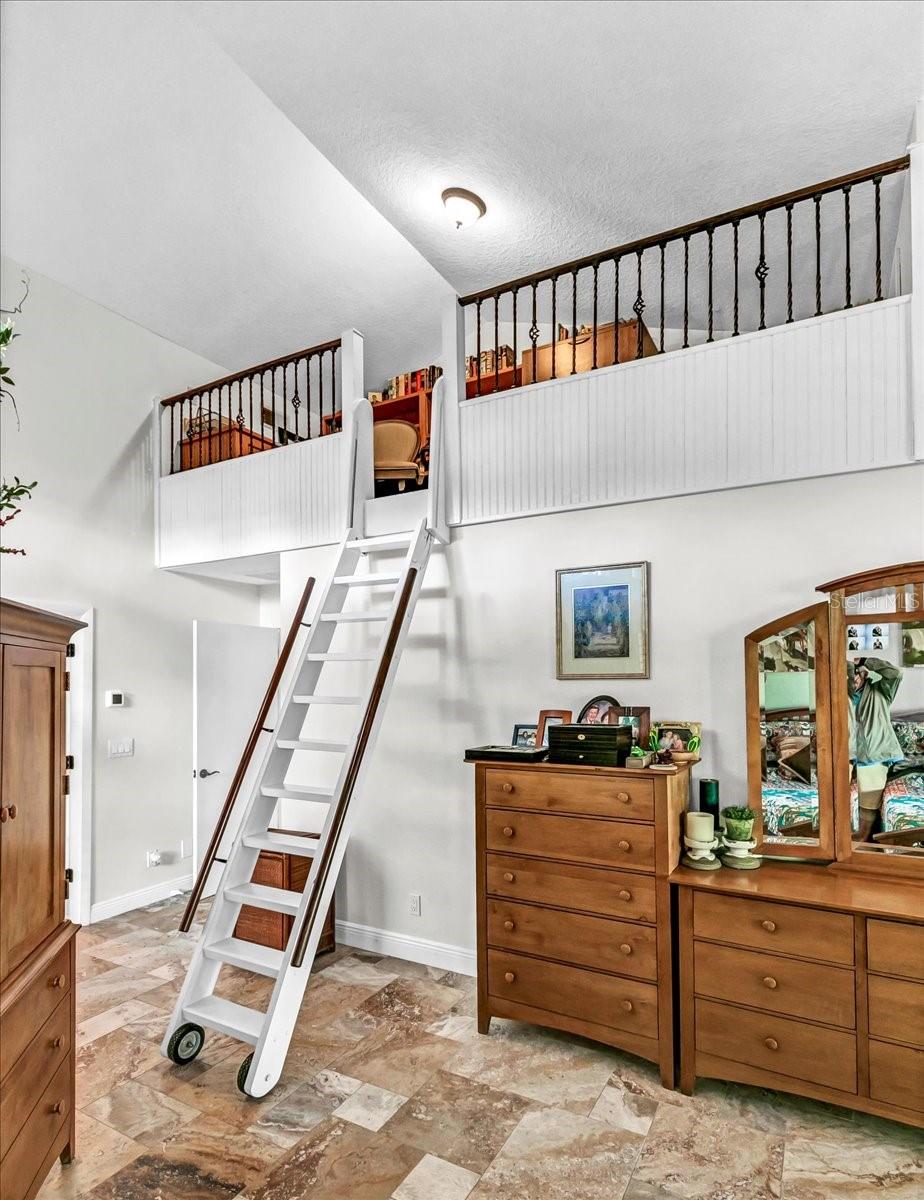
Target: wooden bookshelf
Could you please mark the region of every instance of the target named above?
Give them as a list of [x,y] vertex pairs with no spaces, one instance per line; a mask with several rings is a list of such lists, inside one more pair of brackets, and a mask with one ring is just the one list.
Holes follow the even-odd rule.
[[[405,420],[417,426],[420,432],[421,448],[426,448],[429,442],[432,389],[423,390],[388,399],[372,406],[373,421],[396,420]],[[338,411],[322,418],[322,434],[337,432],[342,426],[342,413]]]

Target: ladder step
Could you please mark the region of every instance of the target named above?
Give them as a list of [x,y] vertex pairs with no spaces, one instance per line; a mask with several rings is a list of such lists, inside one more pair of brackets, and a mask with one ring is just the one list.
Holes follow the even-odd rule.
[[348,540],[346,544],[347,548],[360,550],[364,552],[395,549],[408,549],[414,536],[414,531],[408,531],[393,534],[371,537]]
[[252,1045],[256,1045],[262,1032],[265,1015],[258,1011],[214,995],[210,995],[183,1007],[183,1019],[231,1036]]
[[276,742],[277,748],[300,751],[317,751],[333,753],[343,753],[348,749],[349,743],[316,739],[281,739]]
[[245,835],[242,840],[247,848],[289,853],[300,857],[314,858],[317,847],[317,839],[306,836],[292,835],[272,832]]
[[327,802],[333,799],[334,793],[331,789],[294,785],[281,785],[277,786],[263,785],[261,789],[261,794],[269,798],[290,799]]
[[356,696],[329,696],[307,695],[296,695],[291,698],[293,703],[305,705],[319,704],[326,705],[357,705],[362,703],[362,697]]
[[376,656],[369,654],[343,653],[310,653],[306,655],[307,661],[328,662],[367,662],[376,661]]
[[203,952],[205,957],[272,978],[277,978],[281,969],[284,955],[282,951],[232,937],[205,947]]
[[251,883],[247,883],[233,887],[226,888],[223,893],[225,898],[233,902],[245,904],[258,908],[290,915],[297,915],[302,898],[302,893]]
[[355,587],[373,586],[400,583],[401,575],[397,573],[371,573],[364,575],[356,575],[336,576],[333,581],[335,585]]
[[390,610],[384,610],[369,612],[346,612],[323,614],[319,619],[324,622],[337,623],[386,621],[390,615]]

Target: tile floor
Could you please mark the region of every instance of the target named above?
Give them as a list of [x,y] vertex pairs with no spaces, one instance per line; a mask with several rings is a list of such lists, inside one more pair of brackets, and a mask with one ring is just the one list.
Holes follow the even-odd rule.
[[[919,1131],[811,1102],[734,1085],[704,1081],[692,1099],[661,1088],[651,1065],[584,1040],[497,1020],[488,1038],[476,1033],[473,979],[341,947],[318,961],[282,1079],[272,1094],[260,1101],[247,1100],[236,1090],[235,1075],[247,1049],[226,1036],[210,1035],[199,1060],[181,1069],[161,1058],[158,1045],[195,939],[175,933],[182,904],[172,901],[93,926],[79,934],[77,1102],[77,1161],[68,1168],[55,1167],[39,1199],[90,1197],[103,1200],[564,1200],[916,1200],[924,1196],[924,1138]],[[218,991],[245,1003],[265,1004],[269,982],[225,968]]]

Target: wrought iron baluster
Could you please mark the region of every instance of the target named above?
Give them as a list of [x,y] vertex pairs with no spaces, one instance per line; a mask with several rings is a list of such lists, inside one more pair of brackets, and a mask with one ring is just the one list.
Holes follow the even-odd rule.
[[537,281],[533,281],[531,286],[532,294],[532,323],[529,330],[529,336],[532,346],[532,381],[536,382],[537,360],[537,342],[539,334],[539,329],[537,321]]
[[[312,409],[311,408],[311,362],[313,356],[309,355],[306,360],[306,417],[308,429],[308,437],[311,438]],[[322,436],[324,432],[320,414],[319,412],[318,431],[318,436]]]
[[276,394],[277,390],[276,375],[277,367],[273,365],[270,375],[272,418],[272,432],[271,439],[274,446],[277,444],[277,427]]
[[817,194],[813,197],[814,205],[815,249],[816,272],[815,287],[816,305],[815,316],[822,316],[822,293],[821,270],[821,195]]
[[851,249],[850,226],[850,185],[843,187],[844,200],[845,234],[845,309],[850,309],[852,305],[851,296]]
[[495,291],[494,298],[494,341],[495,345],[494,362],[494,392],[499,391],[499,293]]
[[707,342],[714,342],[713,329],[714,318],[713,311],[713,277],[714,235],[714,228],[710,225],[707,229],[708,247],[708,327]]
[[[193,408],[193,397],[189,397],[187,403],[188,413],[186,419],[187,423],[186,430],[188,457],[188,464],[186,469],[189,469],[196,465],[193,460],[193,447],[194,431]],[[182,451],[181,454],[181,470],[183,469],[182,464]]]
[[299,394],[298,375],[299,359],[295,359],[292,364],[293,368],[294,388],[294,393],[292,403],[294,411],[294,437],[297,442],[299,439],[299,420],[301,401]]
[[593,263],[593,315],[592,320],[593,324],[592,369],[597,369],[597,351],[598,335],[597,331],[598,321],[598,278],[599,262]]
[[[201,464],[203,444],[207,446],[206,452],[208,465],[212,463],[212,389],[208,389],[208,396],[207,419],[208,425],[207,430],[203,432],[200,420],[199,439],[200,451],[199,455]],[[221,435],[220,388],[219,391],[218,438],[218,452],[220,458],[222,445]],[[203,435],[206,443],[203,443]]]
[[577,269],[572,270],[572,352],[571,375],[576,374],[577,326]]
[[[324,417],[324,390],[323,367],[323,354],[317,355],[318,367],[319,414],[322,421]],[[332,404],[329,425],[330,432],[335,432],[334,408]]]
[[689,320],[689,245],[690,235],[685,233],[683,237],[684,247],[684,304],[683,327],[683,339],[682,348],[687,348],[689,344],[688,338]]
[[[336,408],[336,383],[337,379],[336,366],[336,359],[338,348],[336,346],[331,349],[331,400],[332,410]],[[343,410],[343,399],[341,396],[341,414]]]
[[515,387],[518,385],[517,376],[517,350],[518,346],[517,337],[517,301],[518,287],[514,287],[512,291],[512,322],[513,326],[512,347],[512,353],[513,357],[511,387]]
[[660,301],[659,334],[660,353],[664,353],[665,306],[665,242],[661,241],[660,246]]
[[249,425],[251,433],[251,438],[253,441],[254,433],[254,419],[253,396],[253,374],[251,373],[248,378],[249,388]]
[[617,256],[614,260],[614,363],[618,364],[620,360],[620,337],[619,304],[620,304],[619,291],[620,281],[619,276],[621,259]]
[[881,176],[874,176],[873,180],[875,192],[875,230],[876,252],[875,269],[876,291],[876,301],[883,300],[882,287],[881,254]]
[[556,349],[558,337],[557,314],[557,276],[553,276],[551,281],[552,285],[552,329],[551,352],[551,379],[557,378],[556,363]]
[[[244,439],[243,392],[243,379],[238,379],[238,410],[236,418],[239,440],[238,451],[239,455],[244,453]],[[247,450],[248,453],[252,453],[255,449],[253,439],[250,438]]]
[[287,379],[288,363],[281,364],[283,404],[280,444],[287,444],[288,438],[288,414]]
[[174,463],[176,455],[175,440],[175,414],[174,416],[175,405],[169,405],[170,427],[170,474],[174,474]]
[[733,311],[733,331],[732,336],[738,336],[740,331],[739,324],[739,220],[732,221],[733,238],[734,282]]
[[793,292],[792,269],[792,220],[793,204],[789,202],[786,206],[787,234],[787,323],[793,323]]
[[765,297],[766,279],[769,273],[769,268],[766,260],[765,245],[765,212],[761,212],[758,216],[759,224],[759,256],[758,263],[755,269],[755,273],[759,286],[759,319],[758,330],[766,329],[765,318]]
[[636,253],[637,259],[637,295],[633,307],[636,317],[636,336],[637,340],[636,359],[641,358],[643,354],[643,333],[642,314],[645,308],[642,290],[642,252],[640,248]]
[[476,341],[476,396],[480,397],[482,393],[481,382],[481,348],[482,344],[481,331],[481,313],[482,299],[476,300],[476,318],[477,322]]

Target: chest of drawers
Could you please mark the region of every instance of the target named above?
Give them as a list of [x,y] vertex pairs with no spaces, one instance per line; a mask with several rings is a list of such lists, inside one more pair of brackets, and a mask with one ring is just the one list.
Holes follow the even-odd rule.
[[680,950],[681,1089],[692,1093],[697,1076],[727,1079],[792,1092],[924,1127],[924,888],[915,883],[870,883],[822,868],[767,863],[747,878],[723,870],[710,877],[681,868],[672,877],[679,887],[677,932]]
[[674,1086],[674,1055],[669,874],[679,861],[681,821],[688,797],[688,769],[673,775],[607,768],[477,762],[476,767],[476,832],[478,941],[478,1028],[487,1034],[492,1016],[524,1020],[572,1032],[625,1049],[657,1063],[666,1086]]

